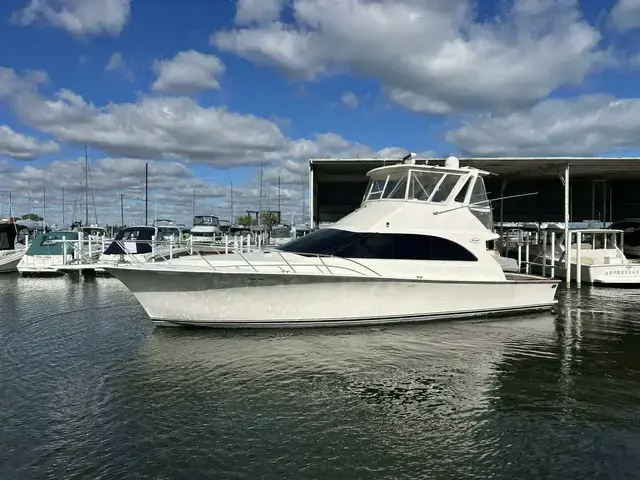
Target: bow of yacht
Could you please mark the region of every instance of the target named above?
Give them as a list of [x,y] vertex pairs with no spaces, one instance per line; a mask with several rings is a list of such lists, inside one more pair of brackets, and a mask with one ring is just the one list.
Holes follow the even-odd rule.
[[228,327],[262,327],[378,324],[510,313],[549,309],[553,306],[558,281],[531,276],[505,274],[489,244],[498,237],[492,230],[491,210],[482,178],[487,172],[459,166],[456,158],[450,158],[444,167],[409,162],[378,168],[369,172],[370,182],[360,208],[331,226],[296,239],[272,251],[208,256],[192,256],[154,264],[113,265],[105,269],[126,284],[155,323],[170,325],[194,325]]

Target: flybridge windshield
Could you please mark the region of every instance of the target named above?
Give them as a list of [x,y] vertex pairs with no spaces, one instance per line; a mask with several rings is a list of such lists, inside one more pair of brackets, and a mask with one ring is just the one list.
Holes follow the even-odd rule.
[[217,226],[219,223],[218,218],[214,216],[195,216],[194,219],[193,225],[196,226]]
[[[462,203],[466,201],[475,202],[487,199],[482,178],[463,173],[440,172],[431,170],[403,170],[390,172],[384,171],[375,173],[370,180],[364,201],[389,199],[400,200],[417,200],[434,203],[457,202]],[[469,187],[473,188],[473,194],[477,189],[470,186],[476,183],[481,187],[480,197],[484,192],[486,197],[467,200]]]

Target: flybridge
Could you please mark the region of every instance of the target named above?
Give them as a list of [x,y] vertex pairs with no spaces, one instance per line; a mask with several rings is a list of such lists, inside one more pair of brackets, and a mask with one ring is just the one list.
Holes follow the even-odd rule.
[[484,182],[481,175],[487,173],[476,169],[460,168],[455,157],[450,157],[444,167],[416,164],[410,160],[406,163],[382,167],[373,170],[368,173],[369,183],[365,194],[364,201],[382,200],[414,200],[442,204],[456,203],[461,204],[474,204],[488,200]]
[[472,168],[460,168],[458,159],[450,156],[444,166],[416,165],[414,159],[405,157],[405,163],[377,168],[367,173],[370,179],[362,204],[375,201],[415,201],[454,207],[468,206],[471,211],[490,231],[493,227],[492,212],[482,175],[488,173]]

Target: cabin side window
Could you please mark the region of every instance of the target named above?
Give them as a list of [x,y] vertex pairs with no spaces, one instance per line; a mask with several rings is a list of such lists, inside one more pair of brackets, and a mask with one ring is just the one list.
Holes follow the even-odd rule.
[[317,254],[351,258],[448,261],[477,261],[477,257],[464,247],[450,240],[434,236],[410,234],[362,233],[326,228],[296,239],[281,247],[280,250],[295,253],[312,255]]

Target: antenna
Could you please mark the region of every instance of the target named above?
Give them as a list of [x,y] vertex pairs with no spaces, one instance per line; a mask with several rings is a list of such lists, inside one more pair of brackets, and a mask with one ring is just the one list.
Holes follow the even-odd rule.
[[125,195],[121,193],[120,194],[119,193],[120,197],[121,217],[121,227],[125,226],[124,225],[124,219],[123,202],[123,198]]
[[411,152],[402,158],[402,163],[407,164],[413,165],[415,164],[415,160],[414,157],[418,154]]
[[508,196],[498,197],[499,198],[484,200],[479,202],[467,204],[468,205],[462,205],[449,209],[433,212],[433,215],[438,215],[461,209],[470,207],[479,206],[483,204],[490,203],[501,200],[524,197],[527,196],[537,195],[539,193],[537,192],[528,193]]
[[148,225],[148,163],[149,162],[145,163],[145,225],[149,226]]
[[[259,203],[259,209],[260,213],[259,216],[261,215],[263,207],[263,164],[261,164],[260,169],[260,191],[259,196],[260,194]],[[260,217],[257,222],[260,223]]]

